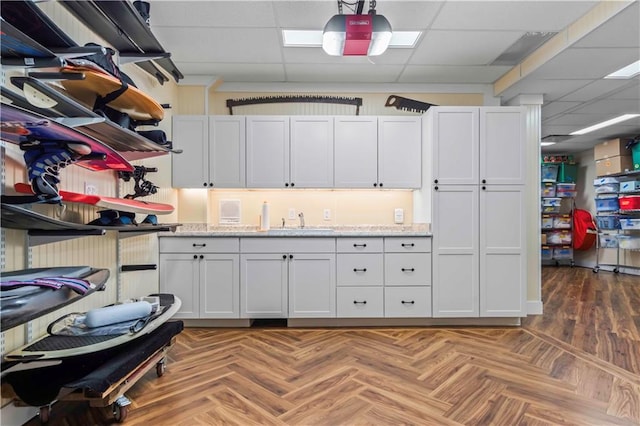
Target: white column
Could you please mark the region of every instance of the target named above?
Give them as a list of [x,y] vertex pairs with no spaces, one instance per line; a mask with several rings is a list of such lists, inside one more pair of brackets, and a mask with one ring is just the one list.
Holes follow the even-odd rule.
[[508,105],[526,107],[526,138],[527,142],[526,155],[527,161],[525,197],[527,206],[526,210],[527,238],[528,243],[527,250],[528,254],[527,265],[527,311],[529,315],[542,314],[543,310],[541,292],[540,225],[540,168],[541,108],[543,101],[543,95],[519,95],[509,101]]

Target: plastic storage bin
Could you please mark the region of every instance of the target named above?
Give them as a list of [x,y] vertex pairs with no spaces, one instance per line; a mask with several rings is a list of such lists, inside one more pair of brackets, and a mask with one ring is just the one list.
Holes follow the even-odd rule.
[[563,162],[560,166],[558,174],[557,182],[568,183],[575,183],[577,180],[578,164],[570,164]]
[[599,234],[599,246],[602,248],[617,248],[618,246],[618,240],[616,235],[603,234]]
[[625,229],[640,230],[640,218],[620,218],[620,225],[621,229]]
[[633,192],[640,191],[640,180],[635,180],[633,181],[624,181],[619,184],[620,188],[619,191],[622,192]]
[[544,197],[556,197],[556,188],[555,184],[551,183],[544,183],[544,181],[541,185],[541,196]]
[[594,186],[597,186],[609,184],[615,184],[619,183],[619,179],[615,177],[600,177],[595,179],[594,180]]
[[565,259],[572,259],[573,257],[573,249],[569,247],[558,247],[553,249],[553,258],[556,259],[560,260]]
[[551,260],[553,257],[553,250],[549,247],[541,247],[541,259],[544,260]]
[[620,248],[623,249],[637,250],[640,249],[640,237],[624,235],[618,235],[618,243]]
[[616,197],[612,197],[608,198],[595,198],[596,208],[596,212],[616,211],[620,209],[618,198]]
[[553,226],[554,222],[554,218],[550,216],[543,216],[541,220],[541,228],[544,229],[551,229],[555,226]]
[[559,164],[542,163],[541,168],[541,178],[542,182],[550,182],[555,183],[557,180],[558,172],[559,168]]
[[544,198],[542,202],[543,206],[558,206],[558,208],[561,204],[562,200],[561,198],[554,197],[552,198]]
[[619,210],[640,210],[640,195],[636,195],[634,196],[623,196],[619,197]]
[[600,185],[594,187],[595,192],[596,194],[613,193],[618,193],[620,189],[620,187],[619,183],[610,183],[606,184]]
[[553,228],[562,229],[570,229],[572,224],[572,219],[570,215],[563,215],[561,216],[557,216],[553,218]]
[[567,231],[556,231],[547,233],[547,244],[571,244],[572,240],[572,234]]
[[611,230],[616,229],[620,229],[620,222],[618,216],[596,216],[596,221],[598,229]]

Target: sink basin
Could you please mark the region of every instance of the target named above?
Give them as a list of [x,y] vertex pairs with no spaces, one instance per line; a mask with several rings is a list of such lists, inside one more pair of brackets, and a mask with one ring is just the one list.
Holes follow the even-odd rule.
[[330,228],[278,228],[276,229],[272,229],[267,232],[270,235],[319,235],[330,234],[334,232],[334,230]]

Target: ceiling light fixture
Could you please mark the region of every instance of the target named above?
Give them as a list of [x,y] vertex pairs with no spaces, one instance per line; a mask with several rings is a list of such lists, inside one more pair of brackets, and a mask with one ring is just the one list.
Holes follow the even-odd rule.
[[640,117],[640,114],[625,114],[614,118],[577,131],[570,133],[570,135],[583,135],[600,129],[606,127],[637,117]]
[[338,4],[340,13],[332,17],[325,26],[323,34],[322,48],[328,54],[334,56],[376,56],[382,54],[387,48],[391,39],[392,31],[389,21],[383,15],[377,15],[375,10],[376,0],[370,0],[370,8],[367,14],[361,14],[364,1],[358,1],[358,8],[356,14],[350,15],[342,14],[343,1],[339,0]]
[[640,74],[640,60],[637,61],[626,66],[604,77],[604,78],[609,79],[628,79]]

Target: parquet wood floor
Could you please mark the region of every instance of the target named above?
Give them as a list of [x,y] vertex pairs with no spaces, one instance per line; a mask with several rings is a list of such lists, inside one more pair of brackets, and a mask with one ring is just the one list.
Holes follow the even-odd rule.
[[[543,268],[544,315],[528,317],[520,328],[379,328],[317,329],[263,328],[239,329],[185,329],[170,352],[165,375],[158,379],[152,370],[126,394],[132,400],[126,425],[138,425],[518,425],[640,425],[640,277],[602,271],[596,275],[588,268]],[[102,425],[112,423],[111,412],[78,402],[56,403],[51,413],[50,425]]]

